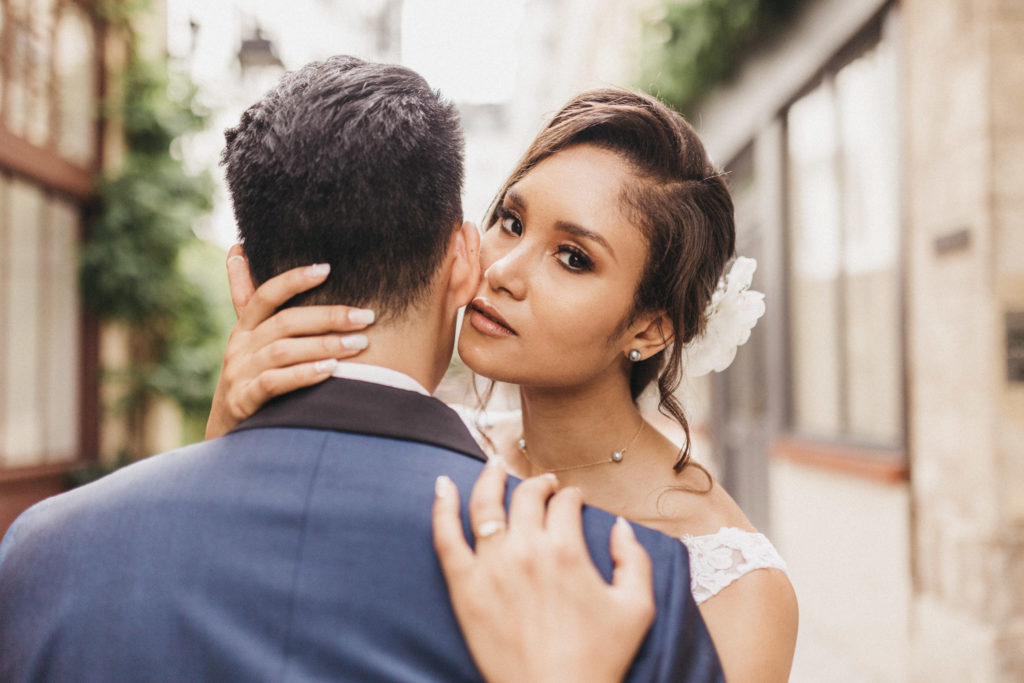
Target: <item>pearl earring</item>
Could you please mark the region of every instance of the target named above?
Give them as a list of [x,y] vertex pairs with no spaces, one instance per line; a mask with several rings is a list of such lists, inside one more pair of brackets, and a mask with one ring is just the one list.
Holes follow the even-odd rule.
[[636,349],[629,350],[628,357],[629,361],[636,362],[641,360],[642,355],[640,351]]

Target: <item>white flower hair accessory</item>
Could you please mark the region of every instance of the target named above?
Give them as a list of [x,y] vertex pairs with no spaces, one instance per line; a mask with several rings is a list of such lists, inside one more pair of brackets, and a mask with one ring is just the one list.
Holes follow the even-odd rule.
[[758,320],[765,312],[764,294],[749,289],[757,264],[756,260],[746,257],[737,257],[728,272],[721,277],[705,312],[706,327],[704,333],[683,347],[682,361],[685,374],[694,377],[725,370],[734,360],[738,347],[746,342]]

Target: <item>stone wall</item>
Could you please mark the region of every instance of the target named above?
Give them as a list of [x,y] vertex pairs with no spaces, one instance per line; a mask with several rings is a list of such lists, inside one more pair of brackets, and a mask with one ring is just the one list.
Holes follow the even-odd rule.
[[1024,383],[1010,384],[1006,377],[1005,312],[1024,309],[1024,43],[1024,4],[1010,0],[911,0],[901,3],[904,46],[907,262],[909,441],[911,447],[914,532],[914,588],[911,670],[913,680],[1021,680],[1024,676],[1024,423]]

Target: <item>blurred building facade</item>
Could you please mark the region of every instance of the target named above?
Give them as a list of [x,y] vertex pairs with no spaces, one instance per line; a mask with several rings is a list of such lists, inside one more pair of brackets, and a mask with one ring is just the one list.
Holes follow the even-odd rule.
[[106,76],[110,63],[121,58],[119,41],[107,31],[92,2],[73,0],[0,0],[0,388],[0,530],[29,503],[62,490],[70,466],[95,455],[97,445],[98,399],[98,336],[96,327],[82,312],[79,304],[76,249],[83,236],[83,217],[94,190],[96,176],[115,150],[98,114],[108,81]]
[[738,77],[711,96],[695,119],[714,157],[730,171],[740,233],[739,251],[760,260],[755,286],[767,292],[770,312],[733,368],[713,383],[712,430],[721,477],[758,526],[768,529],[788,562],[801,604],[801,632],[794,681],[1018,681],[1024,679],[1024,378],[1021,368],[1024,281],[1024,6],[1004,0],[808,0],[777,42],[746,61]]
[[129,369],[133,332],[123,324],[101,323],[82,304],[77,252],[87,234],[87,220],[94,208],[100,174],[117,170],[125,156],[125,137],[117,116],[102,114],[120,95],[121,72],[130,59],[131,44],[143,60],[166,59],[166,0],[153,0],[145,7],[110,5],[113,20],[92,0],[0,0],[0,533],[26,508],[42,499],[69,489],[73,471],[115,460],[129,442],[141,442],[149,453],[180,445],[180,411],[167,399],[149,404],[139,434],[130,434],[124,410],[125,390],[119,378]]

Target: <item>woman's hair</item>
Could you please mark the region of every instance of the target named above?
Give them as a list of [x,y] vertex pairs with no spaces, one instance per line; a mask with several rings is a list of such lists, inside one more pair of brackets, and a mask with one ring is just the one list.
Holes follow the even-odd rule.
[[659,410],[679,423],[687,439],[673,468],[679,472],[690,459],[690,430],[684,411],[674,395],[682,377],[681,348],[705,330],[705,311],[725,267],[734,254],[735,232],[732,200],[722,174],[712,165],[698,136],[684,118],[653,97],[616,88],[605,88],[580,93],[563,106],[536,138],[496,196],[484,224],[491,227],[497,219],[496,212],[508,190],[541,161],[568,147],[587,143],[617,153],[631,165],[637,180],[622,193],[623,207],[644,235],[648,248],[646,263],[635,295],[633,310],[622,326],[629,326],[642,313],[663,311],[670,322],[672,343],[665,350],[631,366],[630,385],[633,400],[655,379],[660,396]]

